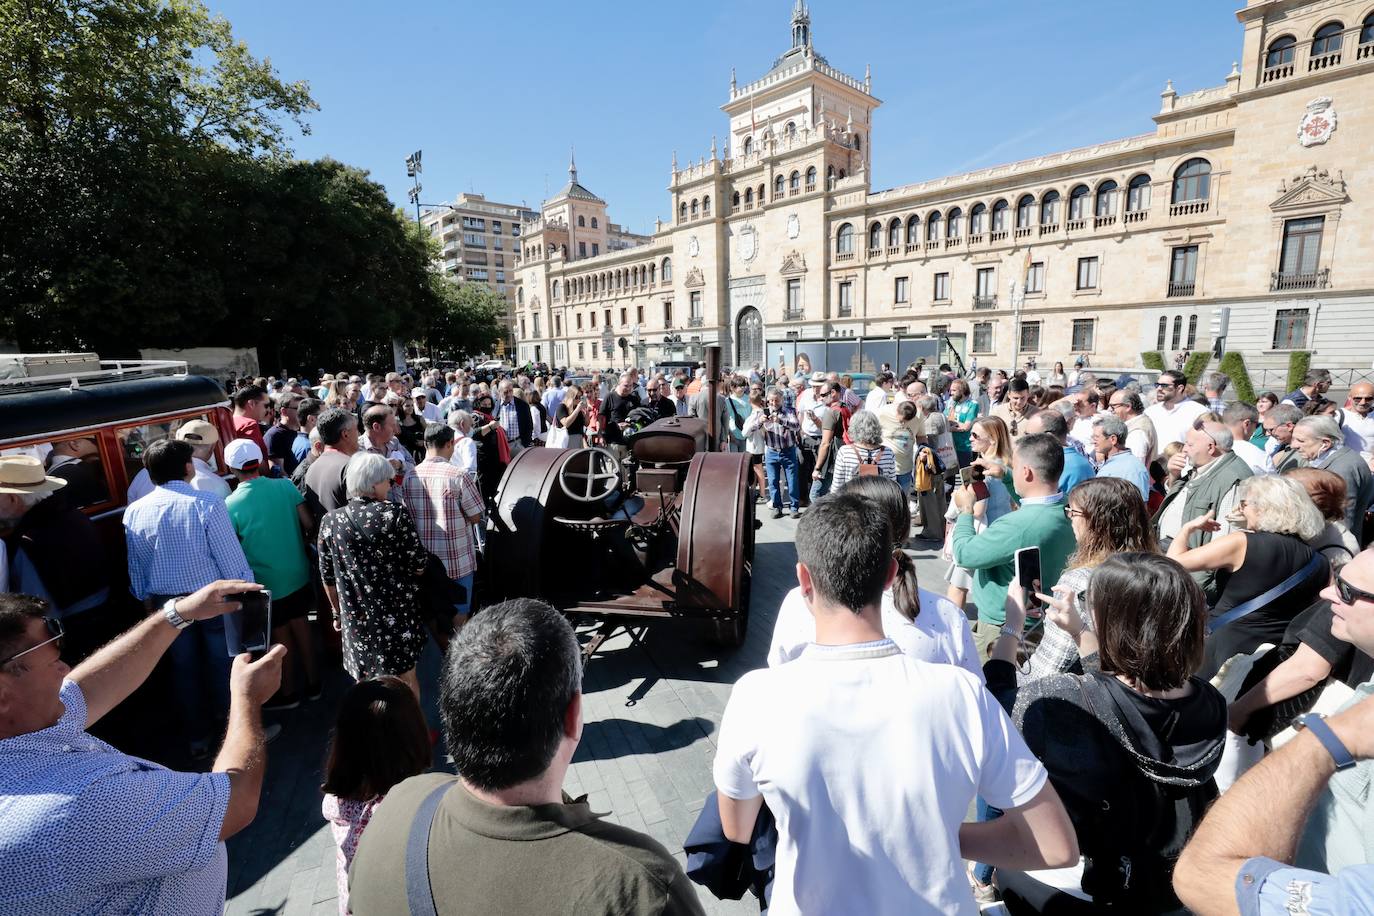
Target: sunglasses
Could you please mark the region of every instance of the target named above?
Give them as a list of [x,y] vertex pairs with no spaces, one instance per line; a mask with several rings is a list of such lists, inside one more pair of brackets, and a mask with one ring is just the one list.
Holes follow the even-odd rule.
[[1374,396],[1351,396],[1350,399],[1352,401],[1357,401],[1361,402],[1366,401],[1374,401]]
[[58,643],[57,647],[60,653],[61,647],[61,641],[64,635],[64,630],[61,619],[54,617],[43,618],[49,638],[22,651],[0,661],[0,668],[26,655],[52,643]]
[[1360,589],[1352,585],[1339,575],[1335,575],[1334,584],[1343,603],[1347,605],[1353,605],[1357,599],[1374,603],[1374,593]]

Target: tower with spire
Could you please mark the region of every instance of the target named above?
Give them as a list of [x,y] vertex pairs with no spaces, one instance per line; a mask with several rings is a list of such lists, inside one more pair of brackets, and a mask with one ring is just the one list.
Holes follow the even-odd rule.
[[810,24],[809,10],[806,5],[804,0],[796,0],[791,17],[792,35],[792,49],[809,49],[811,45]]

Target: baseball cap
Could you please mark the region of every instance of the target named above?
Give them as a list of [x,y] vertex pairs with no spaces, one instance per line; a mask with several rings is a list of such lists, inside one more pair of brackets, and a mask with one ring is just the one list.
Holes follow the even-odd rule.
[[262,463],[263,457],[262,450],[254,441],[247,439],[235,439],[227,444],[224,449],[224,457],[226,465],[231,469],[240,470],[251,470],[256,468]]
[[679,378],[674,381],[673,386],[675,388],[686,388],[686,383],[683,379]]
[[179,428],[174,435],[175,439],[194,445],[213,445],[219,441],[219,436],[214,426],[206,421],[197,419],[186,423]]

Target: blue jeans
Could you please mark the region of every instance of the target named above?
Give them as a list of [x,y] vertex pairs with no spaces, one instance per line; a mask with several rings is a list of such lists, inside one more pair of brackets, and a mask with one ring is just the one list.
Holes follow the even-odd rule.
[[810,489],[809,494],[809,500],[813,502],[829,493],[833,481],[834,459],[833,455],[827,458],[828,467],[823,475],[819,480],[813,479],[809,482]]
[[914,480],[914,472],[910,472],[903,474],[897,474],[896,481],[901,488],[904,494],[910,494]]
[[799,508],[800,493],[799,470],[799,458],[796,447],[780,450],[766,449],[764,460],[772,506],[776,509],[782,509],[781,475],[785,474],[790,508],[796,512]]
[[[168,652],[173,682],[171,701],[179,716],[183,735],[187,741],[198,742],[213,738],[221,721],[227,718],[230,703],[229,682],[232,659],[229,655],[223,619],[217,617],[197,622],[180,633],[173,642]],[[170,596],[153,596],[154,606],[160,608]]]
[[454,582],[463,587],[465,591],[466,596],[464,600],[455,605],[455,613],[459,615],[466,615],[470,612],[472,605],[472,590],[476,573],[470,573],[464,576],[454,578]]

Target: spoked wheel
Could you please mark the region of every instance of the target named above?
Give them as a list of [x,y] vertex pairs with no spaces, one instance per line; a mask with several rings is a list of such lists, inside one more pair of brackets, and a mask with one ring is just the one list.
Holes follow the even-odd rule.
[[558,471],[558,480],[563,491],[570,499],[585,503],[599,503],[619,489],[622,476],[621,463],[615,455],[606,449],[598,447],[575,450]]

